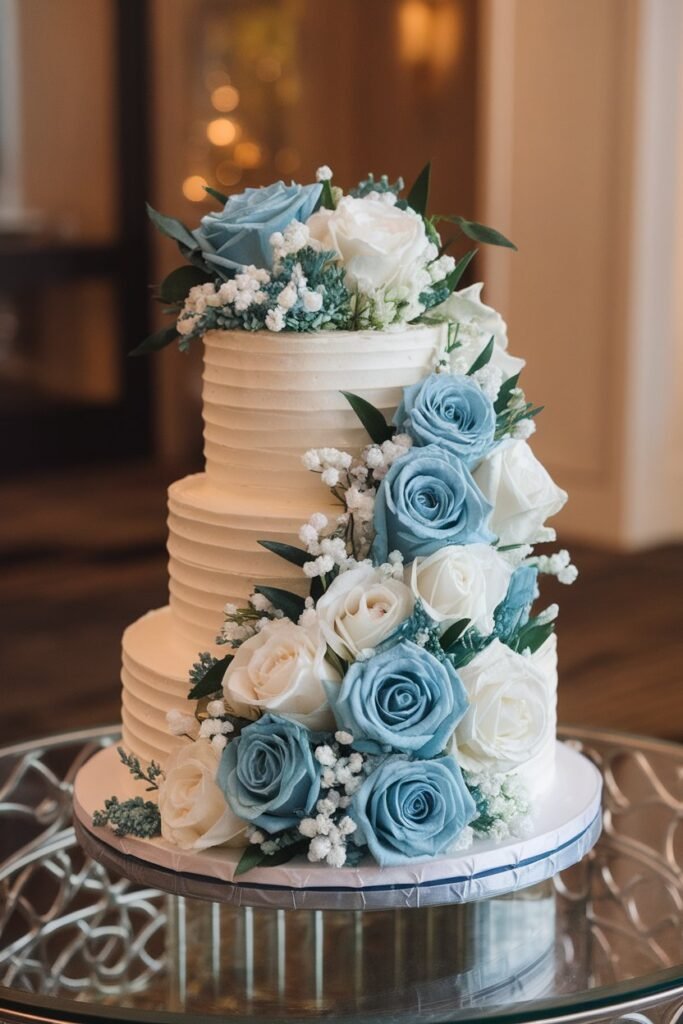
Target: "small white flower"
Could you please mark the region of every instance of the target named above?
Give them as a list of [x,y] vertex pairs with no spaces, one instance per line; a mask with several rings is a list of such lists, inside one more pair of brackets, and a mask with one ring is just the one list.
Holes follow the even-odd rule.
[[557,575],[558,582],[567,585],[574,583],[578,576],[578,569],[575,565],[571,564],[560,570]]
[[346,731],[340,730],[335,733],[335,740],[339,743],[343,745],[351,745],[353,741],[353,737],[352,734]]
[[353,752],[349,757],[348,763],[349,769],[354,775],[362,770],[363,764],[363,758],[361,754],[357,752]]
[[384,456],[381,448],[377,445],[372,445],[366,449],[364,458],[367,465],[370,469],[376,469],[384,464]]
[[325,859],[330,852],[331,848],[330,840],[326,837],[322,836],[316,836],[311,841],[308,852],[308,859],[315,862]]
[[337,485],[339,481],[339,472],[336,468],[330,467],[323,471],[322,476],[322,482],[329,487],[333,487]]
[[340,868],[346,863],[346,851],[344,846],[340,844],[334,844],[331,848],[326,857],[326,862],[330,867]]
[[235,726],[231,721],[227,720],[220,723],[221,734],[225,735],[230,734],[235,731]]
[[266,841],[266,834],[258,829],[254,828],[249,831],[249,843],[255,845],[259,845]]
[[220,733],[221,731],[221,726],[220,722],[214,719],[205,719],[201,724],[199,733],[201,738],[210,738]]
[[268,330],[275,332],[279,332],[283,330],[285,326],[285,322],[284,313],[281,307],[277,307],[267,312],[265,320],[265,324]]
[[249,598],[249,602],[256,611],[261,611],[266,612],[271,610],[272,606],[270,601],[262,594],[257,591],[254,591]]
[[221,734],[217,734],[211,738],[211,742],[214,748],[220,752],[224,750],[227,744],[227,739],[225,735]]
[[290,282],[280,293],[277,299],[278,305],[285,309],[291,309],[296,304],[298,296],[295,286]]
[[328,519],[326,515],[317,511],[310,516],[309,522],[313,528],[319,532],[325,529],[328,524]]
[[175,709],[171,709],[166,714],[167,727],[170,734],[174,736],[191,735],[196,732],[197,722],[194,715]]
[[326,165],[322,165],[316,169],[316,181],[319,182],[330,181],[333,176],[333,172],[330,167]]
[[311,628],[315,626],[317,622],[317,613],[315,609],[311,607],[312,608],[305,608],[299,618],[298,623],[301,626],[305,628]]
[[298,830],[304,837],[312,839],[318,834],[318,830],[316,820],[312,818],[305,818],[299,823]]
[[326,797],[318,801],[316,805],[316,809],[318,813],[329,817],[335,810],[336,806],[335,802],[328,797]]
[[512,438],[516,440],[527,440],[536,432],[536,423],[534,419],[526,418],[516,423],[512,429],[511,434]]
[[316,291],[307,290],[303,293],[302,298],[304,309],[308,312],[318,312],[321,308],[323,304],[323,295]]
[[207,712],[211,718],[215,718],[220,717],[225,714],[225,702],[221,699],[220,699],[210,701],[207,705]]
[[325,744],[317,747],[315,750],[314,755],[317,761],[322,765],[328,767],[334,766],[337,762],[337,757],[333,750],[329,745]]
[[336,782],[336,776],[335,771],[331,768],[327,767],[323,769],[321,776],[321,784],[323,788],[331,788],[335,786]]
[[347,836],[356,831],[357,825],[355,821],[348,816],[344,816],[339,823],[339,831],[343,836]]

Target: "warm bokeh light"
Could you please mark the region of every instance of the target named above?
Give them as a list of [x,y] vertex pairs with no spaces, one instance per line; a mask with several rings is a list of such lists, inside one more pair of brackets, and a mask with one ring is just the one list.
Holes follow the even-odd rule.
[[275,155],[275,165],[279,173],[287,175],[294,173],[301,165],[301,157],[299,152],[294,147],[286,146],[278,150]]
[[226,85],[230,85],[230,75],[221,67],[214,66],[209,68],[205,71],[204,78],[207,88],[212,91]]
[[437,0],[403,0],[398,9],[399,41],[400,55],[405,63],[415,66],[429,67],[438,74],[446,72],[458,59],[461,48],[464,29],[461,11],[449,3]]
[[254,142],[245,141],[236,146],[234,152],[234,159],[236,164],[240,167],[246,169],[253,169],[259,166],[263,160],[263,152],[261,146]]
[[256,68],[256,75],[261,81],[268,82],[274,82],[282,75],[282,66],[280,61],[276,58],[272,56],[264,56],[257,61]]
[[201,175],[193,175],[187,177],[182,184],[182,191],[184,196],[189,200],[195,202],[203,201],[206,197],[205,187],[208,183]]
[[233,85],[222,85],[212,91],[211,102],[216,109],[222,112],[230,112],[237,108],[240,100],[239,91]]
[[234,162],[230,160],[223,160],[217,167],[215,173],[216,177],[220,184],[227,186],[234,186],[239,182],[242,176],[242,170],[236,166]]
[[226,146],[235,141],[238,133],[236,124],[230,118],[216,118],[208,123],[206,133],[209,140],[214,146]]

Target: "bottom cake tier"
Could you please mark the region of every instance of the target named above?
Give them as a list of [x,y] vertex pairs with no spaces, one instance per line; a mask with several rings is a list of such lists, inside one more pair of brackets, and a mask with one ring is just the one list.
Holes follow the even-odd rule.
[[74,809],[83,842],[89,852],[130,877],[170,891],[241,905],[323,908],[340,907],[363,908],[469,902],[536,884],[581,859],[596,842],[601,830],[601,776],[593,764],[570,747],[558,742],[556,748],[557,771],[553,785],[536,802],[530,831],[522,838],[476,840],[469,849],[419,862],[380,868],[368,858],[355,867],[334,868],[299,857],[281,866],[255,867],[237,881],[234,873],[242,851],[218,846],[201,852],[184,851],[160,838],[119,837],[108,827],[93,828],[92,817],[114,791],[122,799],[139,794],[140,788],[122,764],[114,746],[99,752],[79,771],[74,788]]

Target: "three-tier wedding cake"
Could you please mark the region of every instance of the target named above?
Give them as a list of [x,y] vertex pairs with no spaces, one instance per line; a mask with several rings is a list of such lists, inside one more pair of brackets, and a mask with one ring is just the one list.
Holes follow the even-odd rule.
[[481,285],[459,286],[475,251],[453,258],[437,233],[440,220],[476,242],[515,247],[496,231],[460,217],[428,216],[428,167],[404,198],[403,182],[371,177],[345,195],[324,166],[311,186],[277,184],[225,198],[210,190],[221,206],[193,230],[150,209],[155,224],[176,241],[188,263],[167,277],[159,294],[175,322],[140,345],[139,352],[203,340],[205,471],[174,483],[169,490],[169,606],[143,615],[123,636],[123,764],[153,795],[106,799],[92,826],[103,834],[144,838],[195,855],[218,848],[234,850],[234,875],[291,861],[340,870],[372,862],[384,869],[428,861],[525,835],[556,776],[556,605],[536,610],[539,574],[550,573],[569,584],[577,575],[567,553],[535,554],[533,545],[556,539],[547,522],[567,500],[528,446],[539,408],[528,402],[518,381],[525,362],[508,354],[506,322],[481,300]]

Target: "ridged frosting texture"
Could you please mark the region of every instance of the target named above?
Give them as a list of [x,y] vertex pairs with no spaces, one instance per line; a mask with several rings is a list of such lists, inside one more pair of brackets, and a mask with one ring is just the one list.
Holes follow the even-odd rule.
[[203,399],[206,472],[175,482],[169,490],[168,540],[170,608],[144,616],[125,632],[123,643],[123,722],[125,746],[146,760],[163,758],[175,743],[165,730],[165,711],[184,705],[189,667],[200,650],[211,650],[222,621],[225,602],[243,603],[257,581],[303,592],[306,584],[299,570],[259,546],[260,538],[298,543],[297,530],[315,510],[337,515],[341,510],[317,476],[303,468],[300,457],[308,448],[328,446],[358,451],[369,439],[340,391],[350,391],[367,398],[390,418],[400,401],[403,387],[419,380],[432,369],[443,328],[422,326],[395,332],[325,332],[316,335],[231,332],[213,332],[206,336]]

